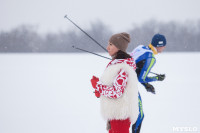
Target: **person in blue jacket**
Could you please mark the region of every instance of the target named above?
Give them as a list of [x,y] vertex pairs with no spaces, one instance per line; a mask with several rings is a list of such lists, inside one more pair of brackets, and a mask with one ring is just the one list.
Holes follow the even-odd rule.
[[[156,62],[156,60],[155,55],[162,52],[165,48],[166,44],[166,39],[164,35],[160,34],[155,34],[152,39],[151,43],[148,46],[140,45],[133,50],[130,55],[135,59],[136,65],[136,71],[139,82],[144,86],[147,91],[152,93],[155,94],[155,90],[153,86],[149,82],[159,81],[163,81],[165,78],[165,74],[155,74],[157,75],[152,77],[148,76],[148,75]],[[139,110],[140,112],[137,120],[135,124],[133,124],[132,129],[132,133],[139,133],[144,116],[142,106],[142,101],[140,95],[141,94],[138,94],[139,102]]]

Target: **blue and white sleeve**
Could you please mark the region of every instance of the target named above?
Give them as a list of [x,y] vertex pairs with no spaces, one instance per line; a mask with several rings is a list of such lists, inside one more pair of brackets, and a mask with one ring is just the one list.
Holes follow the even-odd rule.
[[154,65],[156,61],[154,56],[153,55],[149,55],[145,62],[145,63],[142,69],[138,78],[139,82],[142,83],[146,83],[154,81],[157,81],[157,77],[156,76],[152,77],[148,77],[148,75]]

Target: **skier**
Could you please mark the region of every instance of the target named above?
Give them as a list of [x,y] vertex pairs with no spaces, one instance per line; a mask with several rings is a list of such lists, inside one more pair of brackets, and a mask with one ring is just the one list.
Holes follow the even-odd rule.
[[[151,43],[148,46],[140,45],[133,50],[130,55],[135,59],[136,65],[136,71],[139,82],[143,85],[147,91],[152,93],[155,94],[155,90],[154,87],[148,82],[159,81],[163,81],[165,78],[165,74],[161,74],[153,77],[148,77],[148,75],[156,62],[155,55],[162,52],[164,49],[166,45],[166,39],[164,35],[159,34],[155,34],[152,39]],[[139,133],[144,116],[142,106],[142,101],[139,93],[139,110],[140,112],[137,120],[135,124],[132,125],[132,133]]]
[[108,127],[109,133],[129,133],[130,124],[136,122],[139,113],[138,106],[138,90],[137,83],[138,85],[137,75],[135,71],[136,67],[134,60],[130,55],[126,53],[126,50],[130,41],[130,35],[124,32],[122,33],[114,34],[109,40],[107,48],[109,54],[112,58],[112,60],[107,66],[101,78],[100,79],[94,76],[91,80],[92,85],[96,92],[96,96],[100,98],[101,107],[101,111],[103,116],[108,122],[109,126]]

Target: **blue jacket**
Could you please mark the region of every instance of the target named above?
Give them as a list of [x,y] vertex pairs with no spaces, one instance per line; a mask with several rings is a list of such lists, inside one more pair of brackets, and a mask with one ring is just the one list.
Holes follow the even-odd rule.
[[157,77],[156,76],[152,77],[149,77],[148,75],[152,68],[156,62],[155,56],[154,55],[152,51],[148,46],[140,45],[134,49],[131,53],[130,55],[135,59],[136,65],[137,66],[136,71],[138,78],[139,82],[142,83],[146,83],[154,81],[157,81]]

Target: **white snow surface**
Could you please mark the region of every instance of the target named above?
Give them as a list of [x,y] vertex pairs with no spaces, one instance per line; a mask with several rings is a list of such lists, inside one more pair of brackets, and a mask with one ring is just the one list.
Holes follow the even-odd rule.
[[[94,95],[90,80],[93,75],[100,77],[109,61],[109,60],[88,54],[82,54],[0,54],[0,133],[107,133],[106,128],[105,130],[106,123],[101,116],[99,100]],[[156,90],[156,95],[146,92],[143,86],[139,85],[139,90],[142,98],[145,117],[142,126],[141,133],[173,133],[173,127],[196,127],[200,133],[200,78],[199,80],[200,72],[200,59],[200,52],[192,53],[175,53],[164,53],[156,55],[157,61],[152,71],[161,74],[166,74],[166,79],[162,82],[152,82]]]

